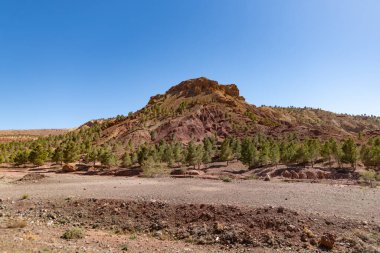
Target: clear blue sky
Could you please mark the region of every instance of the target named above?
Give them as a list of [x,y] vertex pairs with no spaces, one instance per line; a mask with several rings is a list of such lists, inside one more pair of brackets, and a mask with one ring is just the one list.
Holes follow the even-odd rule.
[[225,83],[236,83],[248,102],[258,105],[305,106],[318,107],[336,112],[380,114],[380,0],[171,0],[53,0],[1,0],[0,5],[0,129],[60,128],[77,126],[91,119],[109,117],[134,111],[145,105],[151,95],[164,92],[173,85],[183,80],[203,76]]

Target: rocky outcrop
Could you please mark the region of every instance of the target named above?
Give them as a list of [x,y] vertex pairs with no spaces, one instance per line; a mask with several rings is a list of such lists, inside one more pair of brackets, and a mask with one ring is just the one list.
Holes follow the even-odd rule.
[[184,81],[177,85],[169,89],[166,93],[168,95],[172,95],[188,97],[195,96],[202,94],[210,94],[218,92],[222,93],[224,95],[229,96],[243,100],[244,98],[240,96],[239,90],[235,84],[225,85],[221,85],[216,81],[210,80],[201,76],[200,78],[192,79]]

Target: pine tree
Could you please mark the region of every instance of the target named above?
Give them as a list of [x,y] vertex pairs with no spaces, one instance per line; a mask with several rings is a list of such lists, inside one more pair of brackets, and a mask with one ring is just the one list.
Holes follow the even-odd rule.
[[188,145],[187,149],[186,160],[187,164],[191,166],[194,166],[194,170],[197,163],[197,152],[196,147],[193,141],[191,141]]
[[306,141],[307,149],[307,161],[311,163],[312,167],[314,167],[315,161],[319,158],[320,154],[320,142],[316,139],[310,139]]
[[123,156],[122,161],[122,166],[126,168],[130,168],[128,167],[132,166],[132,160],[130,154],[126,152]]
[[259,161],[259,155],[257,150],[252,140],[247,138],[243,140],[242,144],[241,161],[245,164],[249,166],[250,168],[257,165]]
[[97,161],[99,157],[99,150],[96,148],[91,148],[88,153],[87,158],[88,156],[88,162],[92,162],[94,167],[95,167]]
[[117,161],[115,155],[109,149],[105,148],[101,150],[100,154],[99,159],[102,165],[107,167],[110,168],[112,166],[116,165]]
[[332,155],[333,155],[332,148],[332,144],[330,140],[327,141],[326,140],[322,146],[321,150],[321,154],[324,160],[329,162],[329,166],[331,169]]
[[32,163],[37,166],[40,166],[44,164],[48,156],[48,154],[46,150],[40,145],[38,145],[30,152],[29,157],[29,161]]
[[277,167],[277,166],[280,161],[280,151],[279,146],[275,143],[271,145],[269,156],[271,163]]
[[204,148],[202,160],[202,163],[206,165],[207,166],[210,162],[211,164],[212,159],[210,153],[210,151],[208,149]]
[[270,155],[269,142],[268,144],[265,140],[265,142],[263,142],[260,152],[259,156],[259,160],[261,165],[265,165],[269,164],[270,160],[269,153]]
[[334,159],[338,164],[341,169],[342,166],[342,158],[343,154],[342,150],[340,146],[335,140],[331,139],[330,141],[332,154],[334,158]]
[[174,161],[178,164],[178,168],[182,162],[183,164],[184,157],[183,152],[183,148],[181,143],[176,143],[174,146],[173,153]]
[[173,149],[171,145],[166,145],[163,151],[162,158],[161,160],[167,163],[169,167],[173,166],[174,160],[174,158]]
[[198,166],[198,169],[200,169],[203,159],[204,154],[204,150],[203,145],[197,145],[196,147],[196,151],[195,162]]
[[62,166],[64,155],[63,150],[60,146],[58,147],[57,147],[53,153],[52,157],[52,161],[56,163],[56,164],[60,163]]
[[230,141],[229,139],[225,139],[222,144],[221,147],[221,153],[220,157],[221,161],[227,162],[227,167],[228,165],[230,160],[231,161],[234,157],[233,151],[230,145]]
[[25,150],[23,151],[19,151],[15,157],[14,160],[15,164],[18,166],[26,164],[29,160],[29,155],[27,151]]
[[63,159],[64,163],[70,163],[74,162],[78,160],[78,149],[75,143],[76,142],[69,142],[65,147],[63,151]]
[[149,150],[147,146],[145,145],[141,145],[143,146],[140,146],[138,153],[138,162],[142,167],[142,163],[148,158],[149,154]]
[[356,144],[352,138],[348,138],[350,139],[345,140],[342,146],[343,155],[342,157],[342,161],[345,163],[350,163],[352,167],[356,169],[356,165],[358,157],[358,153]]
[[240,139],[234,139],[232,143],[232,147],[234,158],[237,160],[239,160],[241,156],[241,143]]

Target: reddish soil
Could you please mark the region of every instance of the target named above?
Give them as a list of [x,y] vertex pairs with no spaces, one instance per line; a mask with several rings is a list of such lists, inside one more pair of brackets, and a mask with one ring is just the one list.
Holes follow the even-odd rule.
[[[5,216],[17,213],[28,220],[65,226],[76,226],[81,228],[85,231],[93,229],[105,231],[113,231],[118,234],[146,234],[161,240],[182,240],[200,245],[219,245],[221,251],[232,249],[260,248],[279,249],[307,252],[317,249],[319,241],[322,235],[329,233],[337,237],[333,248],[337,252],[369,252],[380,243],[380,227],[339,218],[326,218],[316,215],[305,215],[281,207],[275,208],[270,207],[262,208],[247,208],[221,205],[183,204],[178,205],[161,202],[129,201],[93,199],[84,199],[76,200],[68,199],[66,200],[44,202],[27,200],[2,203],[2,212]],[[374,242],[370,243],[362,240],[363,236],[376,238]]]

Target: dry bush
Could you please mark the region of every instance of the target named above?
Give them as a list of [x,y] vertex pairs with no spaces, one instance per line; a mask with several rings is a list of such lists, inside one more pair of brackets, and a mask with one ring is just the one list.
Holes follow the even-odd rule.
[[151,159],[151,157],[144,161],[141,167],[142,171],[142,176],[145,177],[155,177],[163,175],[167,173],[168,173],[168,168],[166,164],[164,163],[155,162],[152,157]]
[[27,222],[24,220],[20,218],[14,218],[16,219],[11,219],[6,222],[6,227],[10,229],[21,228],[23,228],[27,226]]
[[371,169],[366,171],[365,171],[361,173],[360,172],[361,178],[364,182],[372,187],[376,187],[377,186],[377,182],[375,182],[380,180],[380,174],[379,174],[375,171]]
[[80,239],[84,238],[84,232],[79,228],[73,228],[64,232],[64,233],[61,237],[62,239],[69,240],[76,239]]

